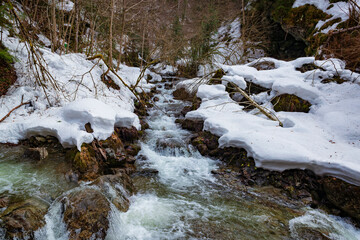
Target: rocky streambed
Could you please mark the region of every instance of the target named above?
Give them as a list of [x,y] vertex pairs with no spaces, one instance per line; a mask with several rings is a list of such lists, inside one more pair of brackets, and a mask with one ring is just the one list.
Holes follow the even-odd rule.
[[[310,172],[293,170],[282,173],[272,172],[256,168],[253,161],[247,158],[243,149],[218,149],[217,137],[202,131],[201,122],[188,122],[178,119],[190,109],[196,108],[192,103],[174,99],[172,87],[174,79],[157,83],[151,97],[156,106],[146,110],[138,104],[137,113],[141,119],[143,130],[117,128],[109,139],[88,144],[83,144],[81,153],[75,149],[63,149],[54,138],[35,136],[17,146],[0,145],[0,177],[1,237],[5,239],[207,239],[359,239],[360,233],[353,223],[357,218],[345,210],[356,205],[357,190],[341,182],[333,187],[332,193],[348,188],[354,195],[343,196],[328,193],[327,181],[332,183],[338,179],[317,177]],[[339,202],[342,206],[329,205],[333,202]],[[334,216],[343,214],[352,218]],[[91,131],[91,126],[86,126],[87,131]]]

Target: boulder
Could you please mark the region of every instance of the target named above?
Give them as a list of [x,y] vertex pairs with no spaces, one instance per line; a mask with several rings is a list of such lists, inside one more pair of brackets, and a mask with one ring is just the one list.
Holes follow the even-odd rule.
[[345,182],[337,178],[331,177],[324,177],[322,181],[324,190],[326,197],[333,205],[342,210],[350,216],[360,221],[360,187]]
[[78,191],[73,192],[64,197],[62,201],[64,210],[63,217],[64,222],[67,224],[70,239],[76,240],[95,239],[104,239],[108,228],[109,228],[109,223],[108,216],[111,209],[109,201],[106,198],[99,190],[92,188],[84,188]]
[[47,203],[39,199],[31,198],[26,200],[22,200],[10,203],[6,209],[1,213],[0,217],[1,221],[1,225],[6,231],[6,236],[10,238],[23,239],[27,238],[32,239],[34,238],[34,232],[45,225],[45,221],[44,217],[46,213],[49,206]]
[[106,197],[110,201],[121,211],[125,212],[128,210],[130,203],[128,198],[132,195],[135,191],[131,178],[127,174],[123,173],[119,173],[115,175],[104,175],[100,177],[95,181],[91,184],[97,186]]

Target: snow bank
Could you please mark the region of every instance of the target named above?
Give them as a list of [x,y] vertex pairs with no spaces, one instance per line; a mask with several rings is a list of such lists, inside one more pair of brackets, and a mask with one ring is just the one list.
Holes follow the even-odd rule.
[[[105,64],[97,59],[90,61],[82,54],[68,54],[60,56],[46,48],[40,48],[39,50],[47,65],[49,72],[56,81],[58,90],[54,88],[50,83],[46,83],[46,94],[35,82],[28,60],[28,56],[24,43],[20,42],[18,38],[10,37],[8,31],[3,32],[3,43],[17,59],[15,66],[18,78],[16,83],[9,89],[7,94],[0,98],[0,117],[4,116],[12,109],[21,103],[21,98],[25,102],[31,101],[31,105],[26,105],[13,112],[4,122],[0,123],[0,142],[18,143],[18,141],[33,135],[55,135],[65,147],[76,146],[80,149],[81,144],[85,142],[90,143],[94,138],[105,139],[110,136],[115,127],[133,127],[140,128],[139,119],[134,113],[134,101],[135,97],[131,91],[125,87],[122,83],[114,74],[110,73],[112,80],[119,86],[120,90],[113,89],[101,81],[101,76],[106,70]],[[134,85],[137,81],[141,69],[121,65],[121,70],[117,73],[129,85]],[[142,91],[149,91],[153,85],[147,83],[145,79],[141,77],[137,90]],[[94,131],[93,133],[86,133],[84,125],[90,123]],[[147,70],[147,74],[157,77],[157,75]]]
[[[276,113],[285,126],[280,128],[277,122],[269,120],[255,109],[249,112],[244,112],[242,107],[230,98],[223,85],[203,85],[198,88],[197,96],[203,100],[198,110],[187,113],[186,119],[204,119],[204,130],[219,136],[220,147],[231,147],[245,148],[250,156],[254,157],[256,166],[281,171],[294,168],[305,169],[310,169],[320,175],[329,175],[337,177],[354,184],[360,185],[360,126],[359,122],[360,102],[360,87],[358,83],[360,75],[344,69],[344,64],[340,60],[316,61],[312,58],[301,58],[288,62],[267,58],[258,61],[273,61],[276,69],[259,71],[250,66],[255,62],[244,65],[230,66],[222,66],[226,73],[225,79],[244,79],[270,89],[270,93],[261,93],[252,97],[267,108],[272,109],[271,98],[284,93],[294,94],[308,100],[313,104],[309,113],[289,112],[280,112]],[[324,84],[320,82],[324,79],[333,77],[337,74],[349,81],[340,85],[335,83]],[[295,69],[307,63],[313,63],[323,68],[302,73]]]

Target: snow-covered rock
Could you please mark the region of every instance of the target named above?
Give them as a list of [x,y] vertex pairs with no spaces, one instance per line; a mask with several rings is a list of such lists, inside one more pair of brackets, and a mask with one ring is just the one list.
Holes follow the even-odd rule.
[[[204,119],[204,130],[219,136],[220,147],[231,147],[245,148],[250,156],[254,157],[256,166],[281,171],[292,168],[309,169],[320,175],[328,175],[335,176],[354,184],[360,185],[360,126],[359,122],[360,102],[360,85],[357,83],[360,75],[344,69],[345,65],[341,60],[331,59],[324,61],[316,61],[312,58],[301,58],[288,62],[268,58],[265,60],[275,62],[275,69],[258,71],[249,64],[232,66],[222,66],[226,73],[225,79],[244,78],[271,90],[270,94],[261,93],[252,97],[271,110],[272,106],[271,101],[274,97],[285,93],[294,94],[309,101],[313,104],[309,113],[289,112],[281,112],[275,113],[283,123],[285,127],[280,127],[278,122],[269,120],[255,109],[249,112],[243,111],[241,106],[230,98],[223,85],[203,85],[199,87],[197,95],[202,101],[200,108],[187,114],[186,119]],[[295,68],[312,63],[324,69],[316,69],[302,73]],[[349,81],[342,84],[331,83],[323,84],[322,80],[336,76]]]

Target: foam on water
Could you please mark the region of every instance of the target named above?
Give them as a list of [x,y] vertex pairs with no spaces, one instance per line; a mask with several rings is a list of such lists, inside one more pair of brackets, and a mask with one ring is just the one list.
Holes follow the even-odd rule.
[[344,219],[339,217],[328,215],[318,210],[308,210],[305,215],[295,218],[289,221],[289,226],[291,233],[292,237],[296,239],[301,239],[305,229],[305,231],[313,230],[321,232],[325,236],[330,239],[337,240],[356,240],[360,239],[360,230],[356,228]]

